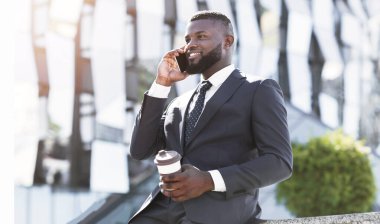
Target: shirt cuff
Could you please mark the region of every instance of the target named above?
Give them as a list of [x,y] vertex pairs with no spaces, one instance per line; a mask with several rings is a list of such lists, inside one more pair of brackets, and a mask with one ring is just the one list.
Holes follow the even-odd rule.
[[161,98],[168,98],[171,87],[169,86],[165,86],[158,84],[154,81],[151,86],[151,87],[148,92],[148,95],[152,97]]
[[213,191],[221,192],[225,192],[226,190],[226,188],[224,180],[222,176],[218,170],[212,170],[207,172],[211,173],[210,174],[213,180],[214,184],[214,189]]

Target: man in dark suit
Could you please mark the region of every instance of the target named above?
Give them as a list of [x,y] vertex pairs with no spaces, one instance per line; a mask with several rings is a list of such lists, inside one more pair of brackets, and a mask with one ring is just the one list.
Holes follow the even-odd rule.
[[[161,177],[159,186],[155,189],[129,223],[212,223],[221,224],[254,223],[260,215],[261,211],[258,201],[258,189],[282,181],[292,174],[292,155],[282,91],[276,82],[268,79],[250,82],[231,64],[234,47],[234,34],[230,20],[222,13],[210,11],[203,11],[194,15],[189,22],[185,36],[186,44],[183,48],[173,50],[165,54],[158,66],[156,79],[149,91],[145,94],[141,109],[135,124],[130,151],[132,157],[141,160],[154,156],[161,149],[174,150],[182,155],[182,172]],[[191,74],[201,74],[202,80],[197,89],[174,99],[165,110],[165,104],[170,88],[176,82],[184,79]],[[186,54],[188,65],[185,73],[179,70],[175,57],[182,53]]]

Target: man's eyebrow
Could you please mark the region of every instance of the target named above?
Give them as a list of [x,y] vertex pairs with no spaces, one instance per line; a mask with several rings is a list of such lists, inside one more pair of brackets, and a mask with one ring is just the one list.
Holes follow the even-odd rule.
[[[198,31],[193,34],[197,35],[200,34],[207,33],[207,31]],[[186,37],[185,38],[189,37],[191,35],[188,34],[184,36]]]

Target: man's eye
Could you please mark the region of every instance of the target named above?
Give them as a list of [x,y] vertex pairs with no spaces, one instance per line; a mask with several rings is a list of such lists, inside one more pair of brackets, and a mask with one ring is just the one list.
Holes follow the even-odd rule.
[[202,35],[198,35],[199,40],[200,39],[202,39],[206,38],[206,35],[200,34]]
[[190,39],[185,39],[185,42],[188,43],[190,42]]

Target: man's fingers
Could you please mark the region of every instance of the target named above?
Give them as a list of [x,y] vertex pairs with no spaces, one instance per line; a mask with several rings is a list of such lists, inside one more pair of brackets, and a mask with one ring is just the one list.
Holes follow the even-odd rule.
[[175,49],[168,52],[162,57],[166,59],[167,58],[175,59],[173,58],[180,55],[179,54],[185,53],[184,49],[178,48],[180,49]]
[[171,197],[171,191],[162,190],[161,188],[161,193],[167,197]]
[[171,197],[175,198],[182,197],[184,197],[186,194],[186,190],[180,188],[175,190],[173,192],[172,190]]
[[169,197],[173,199],[173,200],[178,202],[181,201],[185,201],[185,200],[189,199],[184,193],[177,190],[170,191],[166,190],[161,190],[161,193],[167,197]]
[[[160,178],[161,181],[160,186],[163,191],[165,196],[170,197],[175,201],[184,201],[193,198],[197,197],[205,192],[202,187],[203,179],[202,171],[191,165],[186,164],[182,166],[182,173],[177,173],[166,175],[162,175]],[[165,191],[172,191],[169,193]]]
[[160,180],[166,183],[167,182],[177,182],[183,180],[182,174],[180,173],[176,173],[174,174],[162,175],[160,178],[162,179]]
[[162,185],[160,185],[160,188],[166,190],[173,190],[184,189],[184,187],[183,183],[179,182],[170,182],[168,183],[162,182]]
[[181,167],[182,172],[183,172],[192,168],[192,166],[188,164],[183,164]]

